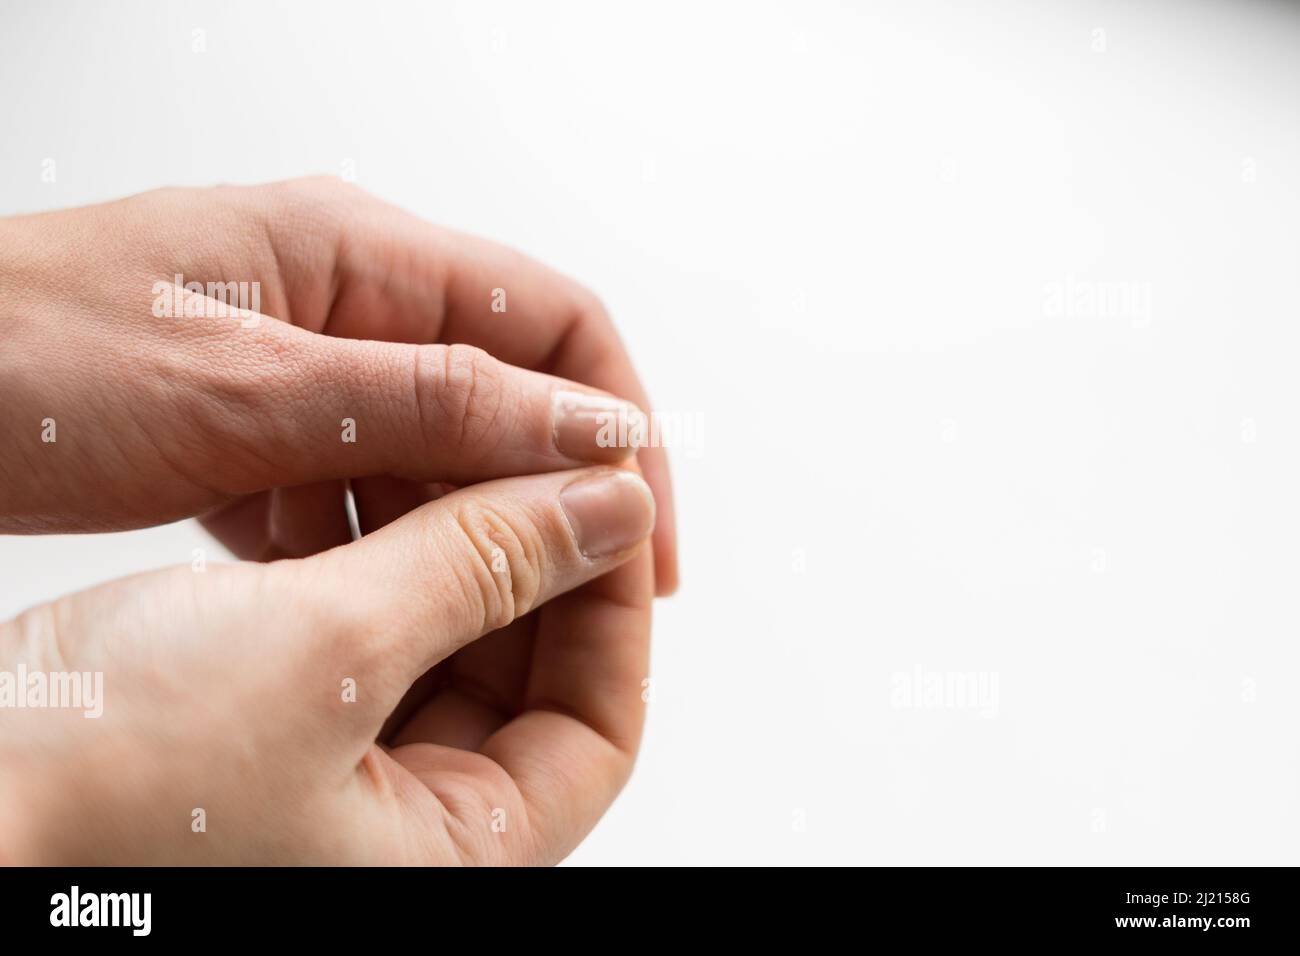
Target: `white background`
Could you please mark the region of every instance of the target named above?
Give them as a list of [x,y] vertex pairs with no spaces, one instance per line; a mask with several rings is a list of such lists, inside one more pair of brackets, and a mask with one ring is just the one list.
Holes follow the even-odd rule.
[[[585,280],[609,305],[661,411],[690,416],[703,430],[674,456],[685,586],[657,612],[653,703],[643,756],[630,787],[572,861],[584,863],[1297,863],[1300,474],[1300,188],[1300,10],[1261,0],[1168,3],[655,3],[638,4],[8,3],[0,13],[0,213],[82,204],[163,185],[250,182],[353,169],[362,186],[437,221],[509,242]],[[206,537],[191,523],[118,536],[0,540],[0,614],[131,570],[186,561]],[[977,707],[952,697],[905,706],[898,689],[925,675],[982,674],[998,694]],[[1095,295],[1129,295],[1105,310]]]

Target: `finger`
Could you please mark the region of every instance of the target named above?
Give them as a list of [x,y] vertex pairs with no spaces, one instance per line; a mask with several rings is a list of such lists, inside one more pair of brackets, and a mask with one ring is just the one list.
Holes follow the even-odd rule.
[[[627,399],[648,412],[653,407],[606,309],[597,298],[579,284],[530,259],[495,243],[458,233],[448,233],[445,253],[449,255],[443,340],[474,344],[511,363],[574,379]],[[656,590],[661,595],[671,594],[678,586],[675,516],[666,449],[652,445],[637,452],[641,468],[654,493],[658,509],[655,536]],[[493,289],[503,290],[519,311],[509,323],[492,311]]]
[[389,742],[394,747],[412,743],[429,743],[473,751],[477,750],[490,735],[520,713],[527,685],[536,622],[533,615],[481,637],[441,663],[432,673],[437,679],[423,687],[424,693],[394,726]]
[[[543,605],[529,618],[479,640],[439,666],[440,684],[391,738],[392,755],[438,793],[440,776],[450,760],[458,777],[473,773],[482,796],[493,806],[513,806],[522,801],[529,832],[520,862],[554,862],[564,857],[591,829],[627,780],[640,741],[648,692],[650,622],[654,563],[648,550],[642,548],[631,562]],[[446,749],[477,750],[492,761],[486,764],[467,763]],[[511,792],[503,792],[503,777],[496,768],[505,769]],[[472,827],[483,825],[477,814],[462,822]],[[527,654],[500,654],[523,647]]]
[[262,560],[304,557],[350,542],[351,538],[346,512],[345,487],[343,481],[329,481],[274,489],[272,493],[268,519],[268,553],[262,554]]
[[458,484],[504,476],[560,470],[586,463],[618,462],[631,452],[613,442],[611,423],[640,416],[639,410],[608,395],[540,373],[512,367],[473,347],[365,342],[315,335],[277,321],[265,319],[240,342],[199,335],[185,343],[202,356],[197,386],[181,419],[204,436],[209,460],[202,479],[235,494],[370,475],[390,475],[415,481],[449,481]]
[[605,576],[544,606],[540,611],[524,712],[492,735],[479,751],[506,770],[519,790],[527,811],[534,858],[544,862],[558,862],[586,836],[620,791],[631,771],[643,729],[648,681],[653,564],[649,551]]
[[[288,557],[306,557],[350,542],[353,537],[347,514],[346,491],[342,482],[327,482],[274,490],[244,497],[199,518],[201,524],[236,557],[242,560],[270,561]],[[446,483],[419,483],[382,476],[356,479],[351,482],[360,532],[367,535],[412,510],[455,489]]]
[[[262,208],[269,210],[269,232],[283,236],[285,250],[309,248],[301,236],[303,221],[316,223],[312,234],[332,237],[320,254],[282,255],[294,299],[317,304],[296,313],[294,320],[337,336],[405,342],[461,342],[478,346],[510,364],[565,376],[626,399],[649,411],[651,405],[626,351],[599,301],[577,283],[514,251],[485,240],[442,229],[334,180],[312,180],[273,185]],[[675,591],[678,579],[673,502],[666,451],[659,447],[642,449],[638,456],[659,507],[654,537],[657,587],[660,595]],[[336,293],[329,302],[307,293],[318,283],[321,257],[331,257]]]
[[391,523],[413,510],[448,493],[452,488],[444,484],[418,483],[382,476],[353,480],[352,485],[359,527],[363,534],[368,534]]
[[[653,407],[605,308],[591,293],[543,265],[488,241],[451,233],[446,294],[446,320],[442,335],[444,340],[465,342],[485,349],[511,364],[538,369],[585,383],[627,399],[646,411]],[[643,473],[654,493],[658,509],[654,535],[656,590],[661,596],[673,593],[679,584],[674,504],[666,449],[652,445],[637,452]],[[514,308],[524,310],[507,323],[491,311],[493,288],[513,292]]]
[[653,526],[654,504],[647,485],[635,474],[617,469],[587,469],[579,471],[502,480],[465,488],[429,504],[355,543],[310,559],[310,578],[332,596],[343,593],[362,600],[374,619],[370,627],[378,632],[374,640],[344,637],[349,644],[338,652],[356,656],[354,669],[379,688],[372,696],[380,721],[390,713],[405,690],[434,664],[482,635],[505,626],[551,598],[604,574],[632,557]]
[[200,524],[240,560],[270,561],[308,556],[348,543],[352,538],[347,512],[345,483],[340,481],[328,481],[280,488],[241,497],[199,518]]
[[243,560],[275,559],[270,550],[269,523],[272,491],[267,491],[239,497],[199,517],[200,524],[238,559]]

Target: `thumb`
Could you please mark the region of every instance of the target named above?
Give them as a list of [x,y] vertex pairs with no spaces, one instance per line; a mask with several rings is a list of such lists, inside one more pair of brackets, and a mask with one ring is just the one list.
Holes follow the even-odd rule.
[[233,493],[381,474],[415,481],[463,484],[505,476],[554,471],[587,464],[620,462],[636,449],[627,436],[640,434],[644,416],[634,405],[594,389],[548,375],[507,365],[478,348],[462,345],[418,345],[346,339],[310,332],[267,318],[255,332],[258,347],[218,366],[208,393],[220,406],[212,417],[234,432],[224,446],[244,451],[225,463]]
[[633,471],[606,468],[589,469],[500,480],[465,488],[425,505],[357,542],[305,560],[313,571],[308,577],[333,596],[344,593],[364,607],[372,640],[350,638],[341,653],[352,656],[357,672],[383,680],[380,721],[419,675],[467,643],[504,626],[557,595],[571,590],[628,561],[653,529],[655,509],[649,486]]

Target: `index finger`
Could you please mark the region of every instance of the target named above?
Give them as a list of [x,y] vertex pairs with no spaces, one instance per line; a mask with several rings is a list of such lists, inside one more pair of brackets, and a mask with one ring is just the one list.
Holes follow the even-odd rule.
[[[335,293],[323,331],[351,338],[379,338],[391,341],[465,343],[482,348],[507,363],[571,379],[632,401],[650,414],[649,398],[609,317],[599,300],[576,282],[522,254],[492,242],[431,225],[397,207],[351,192],[346,216],[339,217],[334,248]],[[675,591],[678,581],[675,517],[667,453],[663,447],[645,447],[638,452],[638,461],[656,499],[658,511],[653,537],[656,592],[663,596]]]
[[[651,403],[607,312],[598,299],[576,283],[527,258],[484,241],[461,236],[460,240],[465,258],[447,286],[448,316],[446,335],[479,346],[512,362],[596,387],[629,400],[653,415]],[[678,585],[675,520],[668,456],[663,446],[652,445],[638,450],[637,460],[646,479],[654,492],[659,510],[653,537],[656,593],[662,597],[673,593]],[[512,324],[491,321],[491,313],[481,306],[489,289],[509,287],[491,283],[506,280],[505,270],[512,269],[511,286],[523,279],[521,291],[536,296],[530,303],[528,318],[520,324],[528,326],[529,335],[518,335]]]
[[523,798],[537,855],[546,860],[562,859],[583,839],[609,807],[629,777],[640,742],[648,697],[652,580],[652,556],[644,549],[638,558],[540,608],[523,712],[500,728],[478,750],[506,770]]

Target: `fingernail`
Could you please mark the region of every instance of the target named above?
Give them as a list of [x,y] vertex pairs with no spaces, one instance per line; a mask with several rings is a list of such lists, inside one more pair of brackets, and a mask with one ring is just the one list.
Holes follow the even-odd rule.
[[560,500],[580,550],[588,558],[601,558],[627,550],[648,536],[654,524],[655,508],[653,497],[646,483],[635,474],[624,471],[611,471],[592,477],[581,479],[565,487],[560,494]]
[[562,390],[554,394],[552,411],[554,443],[560,453],[575,460],[601,462],[621,461],[642,442],[645,433],[644,414],[632,403],[610,397]]

